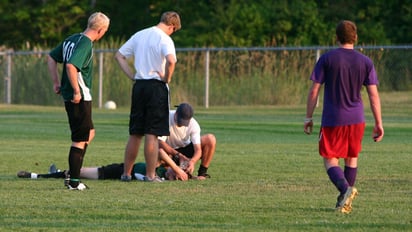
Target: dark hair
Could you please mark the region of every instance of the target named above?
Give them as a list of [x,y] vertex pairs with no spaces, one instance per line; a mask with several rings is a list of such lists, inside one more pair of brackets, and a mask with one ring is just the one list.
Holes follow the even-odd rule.
[[357,28],[354,22],[347,20],[344,20],[340,21],[336,28],[336,32],[337,40],[342,44],[353,44],[356,42],[357,38]]

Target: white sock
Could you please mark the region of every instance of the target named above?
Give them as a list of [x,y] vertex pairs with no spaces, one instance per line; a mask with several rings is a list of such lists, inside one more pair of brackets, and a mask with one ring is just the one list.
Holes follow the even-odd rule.
[[34,173],[31,173],[31,179],[37,179],[38,178],[38,174]]

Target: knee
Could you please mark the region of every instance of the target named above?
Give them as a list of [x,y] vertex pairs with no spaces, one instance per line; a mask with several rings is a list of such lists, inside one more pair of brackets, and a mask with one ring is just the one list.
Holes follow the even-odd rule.
[[216,145],[216,137],[212,134],[207,134],[202,136],[202,141],[200,142],[204,145],[214,146],[213,147]]

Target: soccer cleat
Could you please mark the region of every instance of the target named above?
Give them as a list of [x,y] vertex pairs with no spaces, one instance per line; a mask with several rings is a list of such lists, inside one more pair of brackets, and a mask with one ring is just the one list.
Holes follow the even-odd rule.
[[72,187],[69,183],[67,186],[68,189],[71,190],[77,190],[82,191],[88,188],[85,184],[81,183],[78,183],[80,184],[76,187]]
[[336,208],[339,212],[347,214],[351,212],[352,210],[352,202],[358,194],[358,192],[356,188],[354,187],[348,187],[347,191],[342,195],[342,194],[338,197],[338,201],[336,205]]
[[51,167],[50,165],[48,173],[51,174],[58,172],[58,171],[55,164],[51,164]]
[[26,171],[19,171],[17,174],[18,177],[21,178],[31,178],[31,173]]
[[163,180],[157,176],[156,176],[152,179],[146,176],[144,178],[145,183],[146,182],[163,182]]

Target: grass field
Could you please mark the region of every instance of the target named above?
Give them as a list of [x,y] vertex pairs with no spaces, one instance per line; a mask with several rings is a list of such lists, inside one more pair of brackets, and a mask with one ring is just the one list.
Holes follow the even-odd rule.
[[[49,179],[37,180],[17,179],[16,174],[20,169],[42,173],[47,172],[49,165],[54,162],[61,169],[67,168],[67,155],[69,147],[69,132],[63,107],[47,107],[12,105],[0,105],[0,231],[232,231],[412,231],[412,174],[411,169],[412,93],[402,93],[382,94],[385,136],[381,143],[374,143],[370,137],[373,120],[367,108],[367,128],[360,160],[357,184],[360,194],[355,201],[351,215],[342,215],[333,210],[336,201],[337,191],[328,180],[317,152],[317,135],[304,136],[302,125],[306,106],[246,107],[197,108],[195,113],[204,133],[214,133],[218,141],[216,154],[208,173],[213,177],[204,181],[154,183],[83,180],[91,188],[82,192],[69,191],[64,188],[63,180]],[[94,109],[94,121],[97,134],[86,155],[84,166],[98,166],[122,161],[128,126],[128,108],[111,111]],[[319,129],[321,107],[315,114],[315,132]],[[141,151],[137,161],[144,161]]]

